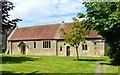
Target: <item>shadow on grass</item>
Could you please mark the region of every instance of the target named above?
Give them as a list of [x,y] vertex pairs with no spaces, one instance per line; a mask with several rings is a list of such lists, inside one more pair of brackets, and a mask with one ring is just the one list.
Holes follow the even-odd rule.
[[[82,58],[78,59],[79,62],[80,61],[90,61],[88,62],[92,61],[90,62],[95,61],[107,61],[104,59],[99,59],[91,58],[87,59],[85,58]],[[77,61],[77,60],[76,58],[75,60],[72,61]]]
[[38,74],[37,71],[30,73],[16,73],[9,71],[2,71],[1,74],[4,75],[41,75],[43,74]]
[[30,73],[16,73],[8,71],[2,71],[2,75],[95,75],[93,74],[98,75],[118,75],[118,73],[38,73],[38,71],[37,71]]
[[120,65],[116,64],[112,62],[114,60],[110,59],[109,62],[100,62],[101,65],[105,65],[116,66],[120,66]]
[[[90,58],[86,59],[87,58],[79,58],[81,59],[76,60],[78,59],[74,59],[73,61],[83,61],[94,62],[98,62],[96,61],[100,62],[101,65],[109,65],[114,66],[118,66],[120,65],[113,64],[111,61],[107,62],[105,62],[109,60],[103,59]],[[103,62],[102,63],[102,61],[103,61]]]
[[116,66],[120,66],[119,65],[111,63],[112,62],[108,63],[104,62],[99,64],[104,65]]
[[27,61],[33,61],[38,60],[34,58],[34,59],[29,57],[23,56],[18,57],[12,56],[13,57],[9,56],[2,56],[2,64],[8,64],[21,63]]

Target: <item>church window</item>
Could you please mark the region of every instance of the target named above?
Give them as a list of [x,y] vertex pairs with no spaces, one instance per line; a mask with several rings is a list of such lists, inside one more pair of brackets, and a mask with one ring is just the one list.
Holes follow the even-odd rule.
[[34,42],[34,48],[36,48],[36,42]]
[[60,45],[60,51],[62,51],[62,47]]
[[43,48],[51,48],[51,41],[43,41]]
[[87,49],[87,45],[84,41],[84,43],[82,43],[82,50],[89,50]]

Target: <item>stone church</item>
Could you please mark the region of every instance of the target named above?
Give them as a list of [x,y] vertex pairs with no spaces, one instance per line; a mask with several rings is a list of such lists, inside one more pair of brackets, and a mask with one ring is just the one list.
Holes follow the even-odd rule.
[[[23,27],[17,28],[14,30],[8,38],[7,41],[8,39],[7,47],[7,51],[9,51],[9,54],[20,55],[32,55],[49,56],[76,56],[76,53],[75,48],[70,46],[69,44],[65,43],[65,39],[63,35],[61,34],[60,29],[62,27],[66,30],[70,30],[71,28],[72,23],[62,23],[60,24],[54,24],[38,26]],[[98,35],[98,33],[94,30],[89,33],[89,34],[85,39],[85,41],[80,43],[79,50],[79,55],[82,56],[103,56],[104,54],[105,47],[105,43],[103,39],[102,41],[102,36]]]

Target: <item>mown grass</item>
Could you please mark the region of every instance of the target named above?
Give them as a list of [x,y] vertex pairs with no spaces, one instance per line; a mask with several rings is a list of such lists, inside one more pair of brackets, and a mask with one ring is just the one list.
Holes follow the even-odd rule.
[[119,70],[117,65],[113,65],[108,61],[106,61],[102,63],[103,67],[104,73],[118,73],[118,69]]
[[107,57],[80,57],[79,61],[74,60],[77,58],[74,56],[67,57],[63,56],[33,56],[29,55],[25,56],[9,55],[4,55],[3,53],[2,58],[2,64],[0,64],[1,67],[2,65],[2,72],[5,73],[16,73],[20,74],[19,73],[23,75],[24,74],[34,73],[32,74],[41,73],[95,73],[96,67],[96,62],[99,61],[103,63],[102,66],[103,64],[104,73],[117,73],[118,71],[118,70],[117,66],[110,65],[106,64],[109,63],[109,58]]

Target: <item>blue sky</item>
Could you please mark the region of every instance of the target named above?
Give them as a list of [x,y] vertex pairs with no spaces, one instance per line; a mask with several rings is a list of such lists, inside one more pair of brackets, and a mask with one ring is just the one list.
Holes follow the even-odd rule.
[[85,13],[85,9],[86,10],[84,6],[83,4],[82,6],[82,0],[23,0],[25,1],[17,0],[10,0],[15,6],[14,10],[10,11],[10,15],[11,15],[10,17],[11,19],[18,18],[22,19],[23,21],[20,22],[16,24],[18,24],[18,27],[29,26],[41,25],[48,24],[61,23],[63,21],[68,22],[72,22],[72,17],[76,16],[78,12],[79,13],[80,12]]

